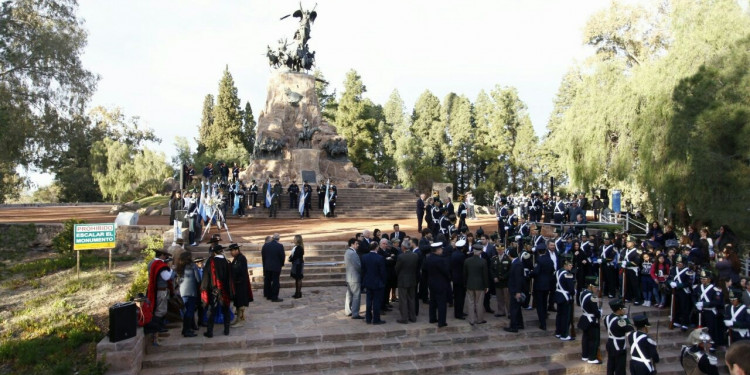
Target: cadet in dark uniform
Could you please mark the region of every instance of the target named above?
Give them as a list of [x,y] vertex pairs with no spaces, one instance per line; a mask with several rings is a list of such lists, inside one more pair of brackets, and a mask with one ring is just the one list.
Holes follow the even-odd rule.
[[452,253],[450,259],[450,265],[454,299],[453,303],[454,307],[454,317],[461,320],[465,320],[464,307],[466,296],[466,288],[464,284],[463,273],[463,266],[466,259],[466,240],[462,238],[456,242],[455,249]]
[[641,251],[636,247],[637,239],[634,237],[629,235],[626,240],[626,249],[623,250],[623,267],[626,267],[624,276],[626,280],[624,283],[623,288],[625,288],[625,294],[623,297],[627,303],[633,300],[633,304],[637,306],[643,302],[640,286],[639,271],[642,262],[641,255]]
[[283,189],[281,185],[278,179],[272,189],[271,205],[269,212],[269,217],[277,217],[277,212],[280,206],[280,199],[282,192],[283,194]]
[[512,261],[505,251],[501,247],[496,256],[492,257],[490,265],[490,270],[494,283],[497,301],[497,309],[494,317],[499,317],[506,316],[508,313],[509,294],[508,289],[508,278]]
[[747,306],[741,303],[740,299],[743,292],[741,289],[731,289],[729,292],[729,298],[730,304],[727,305],[724,312],[724,322],[727,328],[731,329],[730,335],[731,339],[731,343],[742,340],[750,340],[750,312],[748,312]]
[[438,323],[438,327],[443,327],[447,326],[446,319],[447,303],[450,286],[450,271],[447,259],[442,256],[443,248],[441,241],[431,244],[432,250],[431,254],[426,257],[424,266],[429,282],[429,293],[430,297],[429,312],[429,323]]
[[691,309],[691,275],[693,271],[684,266],[685,258],[681,255],[677,255],[675,262],[676,267],[670,268],[669,284],[674,294],[674,305],[670,308],[672,309],[674,325],[681,328],[684,333],[690,324],[689,317]]
[[626,348],[626,335],[634,330],[626,316],[622,300],[618,299],[614,299],[609,301],[610,308],[612,309],[613,313],[605,317],[605,324],[607,328],[608,336],[608,340],[606,345],[607,355],[607,375],[625,375],[627,355]]
[[708,353],[711,343],[711,336],[707,333],[708,329],[704,327],[693,330],[688,338],[688,345],[684,345],[681,350],[680,362],[684,370],[687,375],[701,375],[699,374],[715,375],[719,374],[717,366],[718,358]]
[[249,195],[250,203],[250,207],[254,208],[256,205],[258,194],[258,187],[255,180],[252,180],[252,183],[250,189],[249,187],[250,197]]
[[600,364],[602,363],[598,358],[600,338],[600,326],[601,312],[599,307],[598,290],[599,285],[597,277],[588,275],[585,279],[586,287],[579,296],[578,303],[581,307],[582,312],[577,327],[583,331],[582,340],[582,359],[591,364]]
[[326,191],[326,187],[325,182],[321,180],[320,184],[316,188],[318,196],[318,205],[321,210],[324,208],[324,204]]
[[542,201],[540,198],[540,192],[532,192],[532,198],[528,204],[529,216],[529,221],[536,222],[540,222],[542,219]]
[[305,217],[310,217],[311,204],[312,194],[312,189],[310,185],[309,185],[307,181],[304,181],[303,187],[304,205],[304,210],[303,212]]
[[553,220],[555,224],[559,224],[563,223],[565,215],[565,206],[560,196],[556,196],[556,200],[553,206],[554,207],[553,212]]
[[501,242],[506,243],[507,238],[506,233],[507,229],[507,224],[509,213],[509,209],[507,203],[507,199],[503,197],[500,201],[502,207],[496,213],[498,229],[498,234],[499,232]]
[[[718,311],[724,307],[723,302],[724,300],[722,290],[712,284],[713,277],[710,271],[702,270],[700,274],[700,278],[701,284],[693,286],[693,301],[695,301],[695,306],[700,315],[699,326],[704,326],[708,328],[708,332],[721,346],[721,342],[723,335],[719,329],[719,324]],[[712,351],[715,351],[715,348],[711,347]]]
[[510,297],[509,312],[510,326],[504,328],[505,331],[517,333],[519,329],[524,329],[524,324],[521,310],[521,306],[528,294],[528,286],[526,282],[526,275],[523,264],[518,257],[518,251],[514,248],[510,248],[507,253],[511,260],[511,264],[508,276],[508,289]]
[[627,337],[631,355],[630,370],[630,375],[645,375],[656,374],[655,364],[659,362],[659,357],[657,349],[657,343],[648,336],[648,327],[650,327],[648,319],[645,315],[640,315],[633,318],[637,331],[629,333]]
[[572,302],[575,296],[575,275],[571,272],[572,266],[571,260],[565,259],[563,262],[563,268],[555,272],[556,279],[555,302],[557,305],[555,336],[559,338],[563,341],[568,341],[573,340],[569,333],[570,324],[573,306]]
[[299,186],[297,185],[295,180],[293,180],[291,184],[289,186],[287,190],[288,193],[290,198],[290,208],[294,209],[298,208],[299,200],[298,202],[299,196]]
[[618,252],[613,243],[613,234],[610,232],[605,232],[602,237],[604,242],[601,248],[601,256],[602,262],[601,267],[604,267],[602,271],[604,278],[604,284],[608,298],[613,298],[617,293],[619,283],[618,278]]

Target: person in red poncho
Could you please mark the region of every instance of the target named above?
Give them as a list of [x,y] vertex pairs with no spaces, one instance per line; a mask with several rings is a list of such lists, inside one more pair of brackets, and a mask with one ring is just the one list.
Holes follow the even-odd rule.
[[167,332],[165,318],[167,313],[169,296],[173,289],[172,281],[173,277],[173,272],[169,264],[171,260],[171,254],[162,250],[155,250],[155,259],[148,263],[148,269],[149,280],[147,292],[147,297],[153,307],[153,319],[154,323],[158,324],[159,332]]
[[215,314],[220,310],[223,315],[224,331],[224,335],[229,335],[230,321],[230,311],[229,307],[234,295],[233,281],[231,267],[224,255],[224,246],[218,244],[213,247],[214,255],[208,258],[203,270],[203,278],[201,284],[201,299],[204,305],[208,306],[208,315],[207,330],[203,335],[207,337],[213,337],[213,329],[215,321]]

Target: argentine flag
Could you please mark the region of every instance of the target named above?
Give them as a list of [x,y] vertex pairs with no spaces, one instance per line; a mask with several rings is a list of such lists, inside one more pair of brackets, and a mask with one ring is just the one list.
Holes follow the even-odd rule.
[[198,211],[201,218],[203,222],[207,222],[206,208],[204,205],[205,199],[206,201],[205,187],[203,182],[201,182],[201,189],[199,206]]
[[330,197],[329,192],[330,184],[330,180],[327,180],[326,186],[326,190],[324,207],[323,212],[326,217],[330,211]]
[[267,208],[271,206],[272,197],[271,190],[271,184],[270,179],[267,185],[266,200],[266,208]]
[[300,199],[299,202],[299,212],[301,216],[303,216],[305,208],[305,200],[309,193],[304,193]]

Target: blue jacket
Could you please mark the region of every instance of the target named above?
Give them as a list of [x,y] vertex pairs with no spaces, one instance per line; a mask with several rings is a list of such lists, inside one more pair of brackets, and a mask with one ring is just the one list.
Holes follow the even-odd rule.
[[555,268],[552,259],[550,258],[549,251],[543,255],[538,257],[536,266],[532,272],[532,276],[535,278],[534,283],[534,291],[548,291],[553,290],[556,284],[554,277]]
[[525,276],[524,267],[523,263],[520,258],[517,258],[512,261],[508,277],[508,289],[511,299],[517,293],[523,293],[527,294],[528,292],[526,289],[527,285]]
[[364,288],[375,290],[385,288],[386,274],[386,266],[385,259],[381,256],[374,252],[370,252],[363,255],[361,260],[362,284]]

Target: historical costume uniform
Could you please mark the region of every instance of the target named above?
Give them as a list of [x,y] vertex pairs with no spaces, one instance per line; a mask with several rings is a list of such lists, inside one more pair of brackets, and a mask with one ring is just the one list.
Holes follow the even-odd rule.
[[508,277],[508,290],[510,299],[509,310],[510,326],[504,329],[509,332],[518,332],[518,330],[524,328],[523,315],[522,317],[521,306],[528,296],[528,285],[526,281],[526,275],[525,268],[515,248],[508,249],[508,256],[512,259]]
[[258,194],[258,185],[257,185],[255,180],[252,180],[252,183],[249,189],[249,198],[250,202],[249,206],[254,208],[256,205]]
[[232,244],[227,248],[231,251],[237,250],[236,254],[232,253],[233,257],[231,265],[233,279],[234,295],[233,302],[236,309],[237,310],[235,323],[243,322],[245,319],[244,313],[250,302],[254,300],[248,272],[247,261],[246,257],[239,251],[240,245],[236,244]]
[[700,274],[701,284],[693,286],[693,301],[695,301],[695,306],[699,314],[699,326],[704,326],[708,328],[708,333],[721,344],[722,343],[723,333],[720,333],[719,324],[719,310],[723,308],[723,302],[724,300],[722,290],[712,284],[713,277],[710,271],[702,270]]
[[683,345],[680,357],[680,362],[684,370],[687,375],[699,375],[703,374],[712,375],[719,375],[717,366],[718,362],[717,357],[706,352],[706,347],[711,343],[711,337],[707,332],[707,328],[699,328],[692,331],[688,339],[688,345]]
[[571,323],[573,305],[572,302],[575,296],[575,276],[570,271],[572,264],[567,258],[563,263],[563,267],[555,272],[556,286],[554,300],[557,305],[557,310],[555,330],[555,336],[564,341],[572,340],[569,330]]
[[725,325],[729,330],[728,334],[731,340],[730,344],[742,340],[750,340],[750,312],[748,312],[747,306],[741,303],[740,299],[743,292],[741,289],[731,289],[729,292],[729,296],[730,304],[727,305],[724,312]]
[[496,211],[496,213],[498,224],[498,231],[500,238],[503,243],[506,243],[507,238],[506,233],[508,224],[507,224],[509,212],[509,208],[508,207],[506,198],[501,198],[501,202],[502,206],[499,211]]
[[691,306],[691,289],[692,283],[691,278],[693,272],[688,268],[683,266],[685,259],[682,255],[678,255],[675,261],[676,267],[671,268],[668,280],[674,296],[674,304],[672,308],[674,325],[679,327],[685,332],[690,324],[689,317]]
[[602,263],[599,267],[604,267],[602,271],[604,278],[604,284],[608,298],[613,298],[617,293],[619,285],[618,271],[619,259],[619,253],[612,242],[613,236],[611,232],[605,232],[603,236],[604,243],[601,247],[601,257]]
[[647,335],[647,327],[650,327],[647,317],[644,315],[634,317],[634,324],[638,330],[628,334],[627,338],[630,349],[631,360],[630,365],[630,374],[635,375],[645,375],[656,374],[655,364],[659,362],[659,357],[657,349],[657,343]]
[[641,252],[636,246],[637,239],[632,236],[628,236],[626,241],[627,247],[623,251],[623,256],[622,265],[625,270],[624,276],[626,280],[623,282],[627,284],[622,286],[625,288],[625,294],[623,297],[626,302],[632,301],[635,306],[642,304],[642,299],[640,287],[639,272],[642,263]]
[[602,364],[598,357],[600,338],[600,326],[601,312],[598,304],[599,300],[594,294],[595,288],[590,288],[589,286],[599,287],[598,279],[592,275],[585,278],[586,287],[579,296],[578,303],[581,307],[581,315],[579,319],[577,327],[582,330],[582,359],[594,364]]
[[232,273],[230,265],[223,254],[224,247],[220,245],[213,246],[214,255],[208,258],[203,269],[204,274],[201,284],[201,300],[208,308],[208,314],[207,330],[203,335],[207,337],[213,337],[213,331],[215,320],[215,315],[220,311],[223,316],[224,330],[225,335],[229,335],[230,321],[230,311],[229,306],[234,297],[234,286]]
[[565,214],[565,206],[563,202],[559,196],[558,196],[556,201],[553,207],[554,207],[553,212],[553,220],[555,224],[562,224],[564,220]]
[[607,329],[608,337],[606,346],[607,352],[607,375],[625,375],[627,355],[626,348],[626,335],[634,329],[631,325],[626,315],[618,314],[617,312],[623,313],[624,307],[622,300],[618,299],[609,300],[609,305],[613,312],[605,317],[605,324]]
[[299,196],[299,191],[300,193],[299,187],[296,183],[296,181],[292,181],[287,190],[288,195],[289,193],[290,201],[290,206],[289,208],[293,209],[298,207],[299,201],[298,202]]
[[529,220],[533,222],[540,222],[542,218],[542,201],[538,192],[532,192],[532,198],[528,204]]

